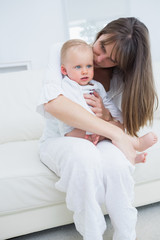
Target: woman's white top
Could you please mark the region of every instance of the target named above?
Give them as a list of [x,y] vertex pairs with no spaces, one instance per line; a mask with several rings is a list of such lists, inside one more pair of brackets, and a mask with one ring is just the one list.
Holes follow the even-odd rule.
[[[60,95],[61,94],[67,97],[68,97],[69,91],[66,89],[65,91],[64,85],[64,81],[60,68],[60,53],[63,43],[57,43],[59,44],[54,44],[51,48],[49,60],[49,63],[46,71],[46,75],[44,79],[41,94],[37,108],[37,112],[38,112],[43,115],[46,119],[46,123],[44,131],[40,141],[42,142],[49,138],[64,136],[66,132],[62,127],[64,123],[57,119],[53,116],[45,111],[44,108],[44,103],[46,103],[54,99]],[[111,81],[110,88],[110,90],[105,95],[105,99],[103,95],[103,102],[111,103],[112,106],[115,105],[114,113],[112,112],[111,114],[116,114],[115,118],[120,121],[122,122],[121,111],[121,97],[123,89],[122,82],[120,79],[118,82],[118,79],[115,75]],[[86,109],[92,113],[92,112],[89,107],[84,100],[82,105],[81,103],[75,100],[78,103],[84,107],[84,105]],[[104,95],[104,91],[100,90],[102,91]],[[73,129],[72,127],[69,129]],[[74,81],[69,80],[72,82]],[[76,84],[79,86],[81,85]],[[101,85],[98,84],[100,87]],[[99,87],[104,89],[102,85],[102,87],[103,88]]]

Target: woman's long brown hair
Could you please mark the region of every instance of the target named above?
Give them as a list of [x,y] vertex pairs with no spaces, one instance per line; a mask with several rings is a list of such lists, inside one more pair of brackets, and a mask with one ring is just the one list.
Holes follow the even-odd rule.
[[114,47],[112,51],[112,55],[114,52],[114,57],[118,64],[119,72],[122,76],[124,84],[124,89],[122,99],[122,112],[123,116],[124,126],[128,133],[133,136],[137,136],[137,133],[141,127],[145,126],[147,123],[151,124],[153,120],[154,107],[158,105],[158,98],[155,89],[153,76],[150,50],[149,35],[148,30],[144,24],[135,18],[121,18],[111,22],[99,32],[96,39],[98,39],[102,34],[107,34],[107,38],[103,42],[104,46],[113,43],[114,43]]

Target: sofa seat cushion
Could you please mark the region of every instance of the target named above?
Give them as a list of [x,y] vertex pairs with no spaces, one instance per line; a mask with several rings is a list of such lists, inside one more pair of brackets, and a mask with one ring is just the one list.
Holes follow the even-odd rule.
[[55,183],[59,178],[52,172],[40,161],[38,153],[38,141],[33,140],[31,141],[27,141],[7,143],[0,145],[0,195],[1,193],[0,202],[0,215],[8,214],[25,210],[42,207],[51,205],[58,204],[65,201],[65,194],[60,192],[55,189]]
[[136,183],[142,183],[151,181],[160,180],[160,120],[156,119],[155,119],[152,127],[144,127],[140,132],[140,136],[141,136],[149,132],[149,131],[153,131],[158,137],[158,142],[153,146],[144,152],[146,152],[148,153],[147,157],[146,162],[145,164],[136,164],[136,167],[134,176]]
[[[60,204],[65,202],[65,194],[60,192],[55,189],[55,183],[59,178],[51,171],[40,161],[38,151],[38,140],[33,140],[31,141],[13,142],[2,144],[0,146],[0,191],[1,195],[0,200],[0,215],[4,215],[22,211],[52,205]],[[160,179],[159,168],[160,170],[160,141],[147,151],[148,153],[147,162],[144,164],[137,164],[134,176],[135,182],[139,184]],[[160,121],[155,119],[152,130],[158,134],[160,140]],[[147,127],[141,131],[141,135],[146,133],[151,130]]]

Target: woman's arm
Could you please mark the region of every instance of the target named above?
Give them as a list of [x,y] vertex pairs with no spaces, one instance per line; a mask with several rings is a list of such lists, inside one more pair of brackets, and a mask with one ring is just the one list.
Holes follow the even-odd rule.
[[112,143],[120,149],[130,161],[134,162],[135,157],[136,153],[132,145],[128,140],[128,138],[123,131],[119,128],[93,115],[86,110],[84,108],[68,99],[62,95],[59,95],[57,98],[46,103],[44,107],[46,111],[53,115],[55,117],[69,125],[75,128],[82,129],[82,130],[92,132],[105,137],[111,139]]
[[[45,111],[49,112],[51,114],[55,117],[69,125],[75,128],[76,128],[91,132],[104,136],[112,140],[112,138],[114,139],[118,138],[116,136],[116,132],[114,135],[113,131],[114,127],[110,124],[93,115],[79,105],[73,102],[69,99],[62,95],[61,95],[56,98],[56,99],[52,100],[45,104]],[[119,135],[121,131],[117,128]],[[104,127],[101,127],[101,123],[102,125]]]

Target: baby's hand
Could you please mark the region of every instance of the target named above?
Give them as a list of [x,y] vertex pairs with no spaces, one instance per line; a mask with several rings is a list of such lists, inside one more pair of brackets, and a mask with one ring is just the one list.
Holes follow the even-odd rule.
[[85,135],[85,139],[90,141],[95,145],[97,145],[98,141],[99,143],[100,136],[96,134],[91,134],[93,135]]

